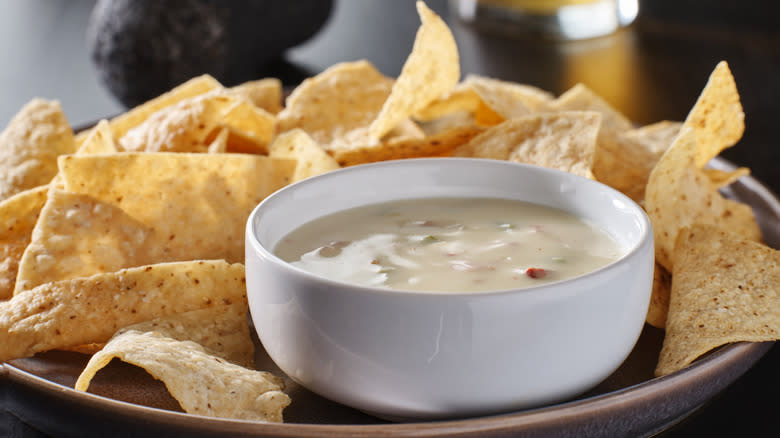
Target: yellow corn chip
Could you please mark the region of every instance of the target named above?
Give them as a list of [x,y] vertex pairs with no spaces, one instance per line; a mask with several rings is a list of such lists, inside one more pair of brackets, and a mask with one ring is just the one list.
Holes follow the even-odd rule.
[[658,328],[664,329],[667,317],[669,305],[669,298],[671,290],[671,274],[660,264],[656,263],[655,266],[651,297],[646,318],[646,322],[651,325]]
[[0,302],[0,338],[4,341],[0,346],[0,362],[16,358],[28,357],[40,352],[96,342],[105,342],[120,328],[133,324],[168,315],[246,300],[244,268],[241,264],[229,264],[223,261],[190,261],[139,267],[86,277],[48,283],[17,294],[10,301]]
[[[468,125],[492,126],[502,122],[505,118],[493,111],[482,99],[470,83],[460,82],[457,86],[412,116],[417,120],[427,124],[438,121],[444,118],[453,118],[459,120]],[[447,129],[434,129],[436,133]]]
[[489,108],[504,119],[508,119],[526,116],[541,109],[554,100],[552,94],[532,86],[520,84],[474,75],[470,75],[464,80],[464,85],[471,87]]
[[698,224],[681,231],[676,247],[669,313],[666,323],[666,334],[655,375],[665,375],[681,369],[703,354],[719,346],[729,343],[744,341],[756,342],[780,340],[780,293],[776,287],[780,282],[780,252],[761,244],[743,239],[718,227]]
[[219,153],[227,153],[227,144],[230,133],[229,129],[223,128],[218,131],[219,132],[209,145],[208,144],[207,152],[212,154]]
[[623,135],[633,128],[633,124],[625,116],[615,109],[606,101],[583,84],[577,84],[555,100],[545,105],[546,111],[554,112],[563,111],[596,111],[602,115],[602,122],[594,155],[593,172],[597,180],[621,191],[636,200],[641,197],[641,190],[636,187],[641,186],[647,172],[643,172],[642,167],[653,157],[645,149],[638,146],[636,141]]
[[153,263],[210,258],[223,258],[231,262],[243,261],[244,224],[250,212],[267,195],[289,183],[296,161],[249,155],[228,154],[125,153],[113,155],[65,156],[61,161],[61,173],[69,193],[53,191],[44,207],[30,243],[21,260],[14,293],[48,282]]
[[698,143],[695,139],[695,131],[690,128],[684,128],[673,145],[666,151],[650,174],[646,190],[645,204],[648,215],[652,221],[656,248],[656,260],[667,269],[674,272],[672,258],[674,246],[679,230],[698,222],[717,226],[723,229],[732,231],[749,240],[760,240],[761,234],[750,207],[744,204],[723,198],[718,192],[718,186],[712,183],[706,174],[696,166],[696,159]]
[[336,160],[332,157],[305,132],[297,128],[291,131],[286,132],[278,136],[273,142],[270,147],[269,156],[273,158],[285,158],[297,160],[296,170],[292,180],[293,182],[302,180],[309,177],[337,169],[340,167]]
[[475,115],[466,111],[457,111],[429,121],[419,122],[419,126],[423,132],[423,136],[431,136],[455,129],[470,127],[478,127],[474,116]]
[[[209,75],[202,75],[191,79],[163,94],[140,105],[110,120],[110,126],[114,139],[120,139],[130,130],[144,122],[148,117],[154,113],[167,107],[172,106],[183,100],[195,97],[212,91],[221,89],[222,85],[215,79]],[[83,134],[85,139],[87,134]]]
[[646,185],[651,171],[665,151],[672,143],[678,134],[682,123],[666,121],[662,121],[625,132],[614,132],[600,135],[600,144],[597,148],[596,161],[594,172],[599,180],[619,190],[639,203],[643,203]]
[[101,120],[93,129],[89,131],[89,134],[81,144],[76,152],[77,155],[100,154],[118,153],[118,149],[115,140],[111,131],[109,122],[106,120]]
[[593,112],[564,112],[556,114],[542,114],[508,120],[487,130],[473,138],[470,142],[456,149],[452,155],[459,156],[508,160],[563,170],[593,179],[592,171],[593,155],[601,118],[600,114]]
[[100,272],[111,272],[127,267],[156,263],[151,257],[160,257],[155,252],[154,229],[134,219],[118,208],[85,195],[73,194],[53,189],[48,192],[48,197],[33,231],[30,243],[25,249],[20,261],[14,292],[15,296],[23,291],[47,282],[91,275]]
[[77,390],[86,391],[92,378],[95,374],[115,357],[143,368],[150,374],[163,382],[170,393],[186,413],[217,417],[259,421],[282,422],[282,410],[291,403],[289,397],[282,392],[284,385],[281,379],[267,372],[250,370],[217,357],[195,342],[177,340],[156,331],[149,332],[132,329],[118,334],[99,352],[93,356],[75,384]]
[[237,300],[227,304],[220,303],[212,307],[167,315],[122,328],[114,335],[114,339],[123,333],[132,330],[138,332],[154,332],[171,339],[182,341],[191,341],[198,344],[211,354],[246,368],[255,369],[255,347],[251,338],[248,315],[249,308],[247,300]]
[[656,158],[650,166],[650,169],[671,145],[679,133],[682,126],[682,122],[666,121],[662,121],[640,127],[626,132],[625,136],[637,142],[640,147],[649,152]]
[[[210,144],[221,128],[226,128],[240,138],[236,152],[246,152],[265,153],[267,144],[273,134],[274,116],[254,106],[246,100],[227,95],[210,93],[205,95],[183,100],[174,105],[163,109],[149,116],[144,122],[130,130],[118,140],[123,150],[130,151],[168,152],[207,152]],[[226,148],[230,150],[230,139],[228,139]]]
[[42,207],[46,201],[48,189],[47,185],[27,190],[0,202],[0,301],[12,297],[19,265],[23,252],[30,242],[32,231],[36,223]]
[[318,75],[303,81],[287,98],[285,109],[277,115],[276,134],[299,128],[303,130],[325,148],[335,139],[344,137],[351,131],[368,126],[376,117],[390,93],[393,85],[393,80],[382,75],[367,61],[357,61],[334,65]]
[[714,186],[720,188],[727,186],[735,182],[742,177],[750,174],[750,169],[745,167],[741,167],[731,171],[706,168],[701,171],[703,172]]
[[684,127],[691,127],[695,132],[697,147],[695,162],[697,167],[702,168],[711,158],[716,156],[723,150],[735,144],[741,138],[744,131],[744,114],[734,79],[726,62],[722,60],[714,69],[697,101],[689,113],[684,123]]
[[390,137],[378,142],[370,138],[364,129],[362,139],[353,140],[353,144],[347,147],[337,148],[330,151],[340,165],[347,166],[394,159],[432,157],[449,155],[458,147],[466,143],[484,129],[476,126],[464,126],[454,128],[421,138],[405,136],[401,137]]
[[257,107],[245,100],[239,100],[223,103],[220,98],[219,102],[225,106],[224,110],[218,113],[216,122],[217,126],[228,129],[230,133],[226,143],[227,152],[244,153],[267,154],[269,145],[274,133],[275,117],[261,108]]
[[28,189],[48,184],[57,173],[57,156],[73,153],[75,149],[73,133],[59,103],[36,98],[25,105],[11,120],[8,125],[0,134],[0,201]]
[[259,80],[249,81],[233,87],[228,88],[225,92],[229,94],[234,94],[243,98],[249,101],[257,107],[266,111],[271,114],[278,114],[282,109],[282,84],[280,80],[275,78],[265,78]]
[[482,102],[479,95],[475,91],[472,86],[461,82],[451,90],[435,100],[425,107],[413,114],[413,118],[419,121],[428,122],[457,112],[475,113]]
[[626,132],[634,127],[630,120],[614,108],[601,97],[583,84],[577,84],[553,101],[545,105],[546,110],[551,112],[570,111],[592,111],[599,112],[602,116],[602,129],[614,132]]
[[368,134],[371,139],[380,140],[401,122],[427,106],[436,99],[448,92],[457,84],[460,76],[459,58],[456,44],[452,34],[444,21],[421,1],[417,1],[417,7],[422,23],[417,33],[412,51],[406,61],[398,78],[393,86],[392,91],[376,119],[371,123]]

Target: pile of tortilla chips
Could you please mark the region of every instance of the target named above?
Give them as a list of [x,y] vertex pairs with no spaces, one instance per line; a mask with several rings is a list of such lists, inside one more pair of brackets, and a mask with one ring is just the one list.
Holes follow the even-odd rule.
[[552,167],[606,183],[644,205],[654,225],[658,267],[647,322],[668,331],[656,373],[664,374],[678,370],[709,350],[729,342],[775,340],[780,330],[778,287],[778,252],[759,243],[762,236],[748,206],[723,198],[717,190],[749,172],[746,168],[726,173],[705,168],[706,162],[741,139],[744,117],[734,81],[725,62],[718,65],[684,124],[666,121],[639,128],[581,83],[558,97],[534,87],[471,75],[461,81],[457,48],[449,28],[422,2],[416,3],[421,23],[413,48],[398,78],[385,77],[366,61],[344,62],[302,82],[282,104],[281,82],[271,77],[228,88],[208,76],[198,77],[126,113],[74,135],[58,103],[35,99],[22,109],[0,136],[0,360],[5,361],[55,349],[98,349],[75,386],[86,391],[94,374],[114,357],[142,367],[164,383],[185,411],[206,415],[282,422],[282,411],[290,402],[280,378],[254,369],[254,347],[249,335],[243,257],[243,230],[250,211],[261,199],[287,184],[345,166],[390,159],[447,156],[499,159]]

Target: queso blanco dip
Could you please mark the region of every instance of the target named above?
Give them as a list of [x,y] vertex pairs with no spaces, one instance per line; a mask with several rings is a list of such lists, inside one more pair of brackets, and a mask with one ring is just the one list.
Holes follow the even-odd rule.
[[606,232],[572,215],[557,209],[516,200],[473,198],[425,198],[370,205],[347,210],[319,218],[304,225],[285,236],[275,249],[276,256],[302,269],[331,279],[358,284],[405,290],[440,292],[469,292],[501,290],[557,281],[592,271],[619,258],[624,251]]

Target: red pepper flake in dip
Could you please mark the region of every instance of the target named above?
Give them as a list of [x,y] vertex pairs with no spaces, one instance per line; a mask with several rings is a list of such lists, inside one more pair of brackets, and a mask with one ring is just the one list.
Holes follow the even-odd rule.
[[531,267],[533,268],[528,268],[526,271],[526,275],[531,278],[535,279],[539,279],[543,278],[547,275],[547,271],[545,269],[541,268],[537,268]]

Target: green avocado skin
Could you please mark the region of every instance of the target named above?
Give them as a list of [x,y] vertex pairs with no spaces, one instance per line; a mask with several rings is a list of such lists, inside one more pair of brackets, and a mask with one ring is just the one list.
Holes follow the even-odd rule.
[[197,75],[208,73],[227,86],[258,78],[265,66],[278,57],[287,49],[303,42],[315,34],[328,20],[333,4],[330,0],[98,0],[92,12],[86,34],[87,45],[100,78],[114,96],[125,106],[133,107],[154,97]]

